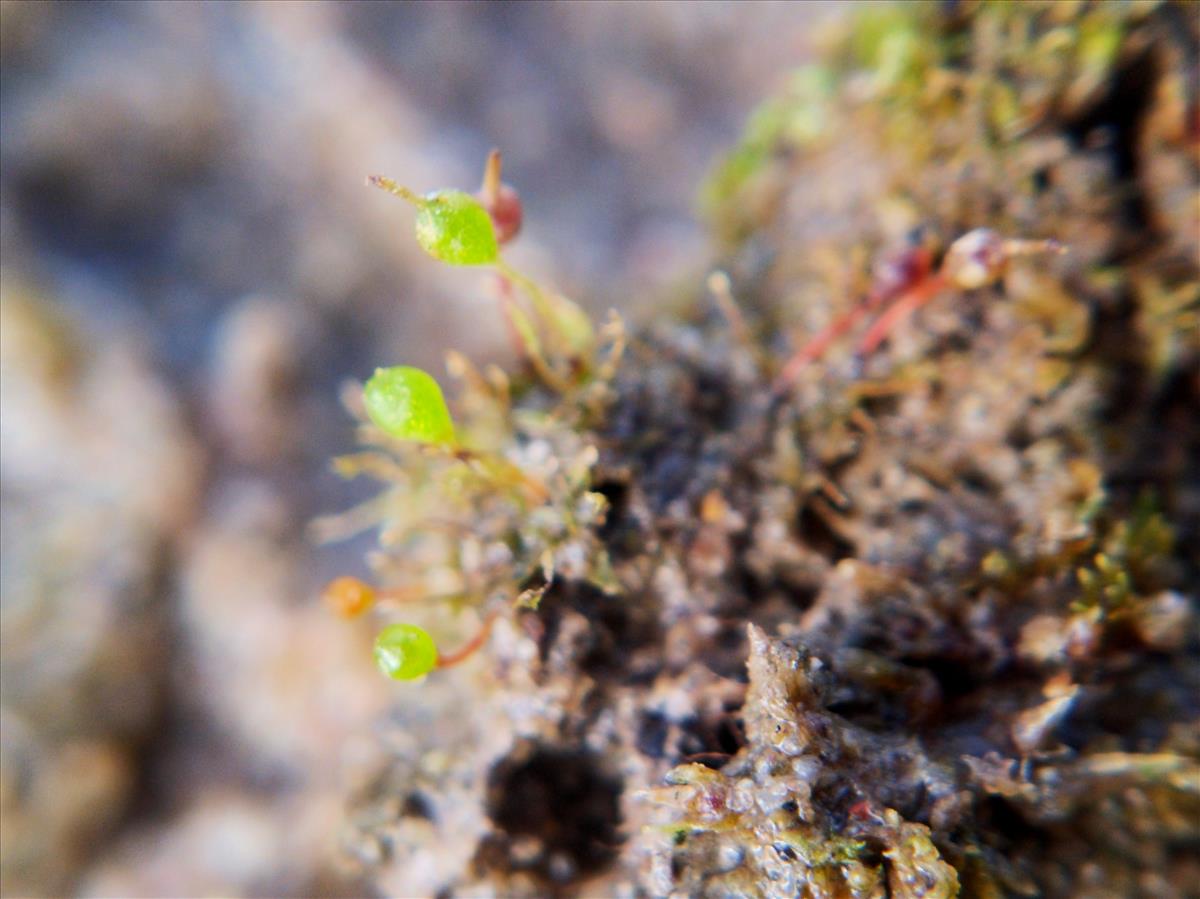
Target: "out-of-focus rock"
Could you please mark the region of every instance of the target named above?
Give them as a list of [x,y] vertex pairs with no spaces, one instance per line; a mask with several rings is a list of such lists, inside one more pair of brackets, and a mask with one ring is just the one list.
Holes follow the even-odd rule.
[[0,867],[6,893],[51,893],[63,890],[123,811],[135,783],[134,754],[156,721],[163,695],[165,663],[165,552],[191,513],[199,477],[199,456],[186,431],[175,401],[134,345],[122,336],[96,345],[85,340],[81,324],[6,273],[0,305],[0,334],[4,335],[0,371],[5,407],[0,426],[0,489],[3,493],[0,581],[0,697],[5,721],[0,824],[6,836]]
[[48,894],[65,889],[72,877],[93,854],[124,811],[135,777],[133,758],[119,741],[81,738],[64,740],[37,734],[30,725],[8,710],[0,710],[2,758],[0,762],[0,822],[5,836],[1,871],[4,895]]
[[294,448],[302,438],[303,422],[297,412],[301,376],[305,362],[306,334],[312,335],[312,323],[299,304],[260,297],[249,297],[228,311],[219,326],[210,370],[209,405],[217,433],[236,461],[266,466],[294,454]]
[[[165,823],[141,828],[129,834],[90,872],[79,893],[88,897],[156,897],[182,895],[312,894],[319,884],[308,879],[312,851],[318,840],[313,839],[314,810],[324,815],[337,815],[334,808],[268,800],[255,796],[216,790],[206,793]],[[287,827],[278,826],[283,819],[289,822]]]
[[186,661],[180,678],[207,688],[181,694],[187,706],[213,718],[245,763],[264,771],[278,770],[290,777],[309,770],[306,766],[328,766],[343,754],[346,740],[365,724],[387,694],[386,683],[377,678],[370,663],[370,630],[341,624],[307,591],[303,558],[310,549],[285,500],[261,482],[234,478],[219,486],[209,518],[188,542],[182,561],[181,617]]

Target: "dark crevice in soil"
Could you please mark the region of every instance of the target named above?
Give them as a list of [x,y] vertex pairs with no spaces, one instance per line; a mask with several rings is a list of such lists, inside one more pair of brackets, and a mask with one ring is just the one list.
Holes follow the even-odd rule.
[[660,641],[660,626],[650,596],[612,596],[584,582],[554,580],[539,604],[536,621],[542,632],[539,642],[540,654],[544,662],[560,636],[564,615],[570,612],[578,613],[589,623],[574,654],[581,670],[595,678],[622,681],[634,678],[640,673],[630,663],[630,653],[639,648],[656,644]]
[[1157,46],[1150,43],[1116,71],[1109,89],[1094,105],[1062,125],[1076,146],[1082,147],[1098,138],[1103,140],[1110,156],[1114,181],[1125,187],[1120,207],[1123,228],[1117,245],[1112,248],[1112,262],[1118,262],[1151,248],[1160,236],[1155,233],[1149,202],[1139,182],[1142,165],[1139,148],[1142,125],[1149,112],[1162,69]]
[[[533,870],[551,884],[564,885],[580,877],[596,873],[612,862],[622,841],[619,800],[623,788],[620,778],[609,771],[602,756],[576,748],[524,744],[493,768],[488,779],[487,813],[500,832],[482,848],[476,863],[485,867],[525,868]],[[516,857],[510,852],[514,838],[531,837],[536,847],[518,852]]]

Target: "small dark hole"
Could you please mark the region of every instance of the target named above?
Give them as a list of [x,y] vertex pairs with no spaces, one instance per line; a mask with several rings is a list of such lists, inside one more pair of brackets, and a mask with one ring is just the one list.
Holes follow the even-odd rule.
[[412,792],[406,796],[401,808],[401,816],[418,818],[430,821],[435,821],[433,808],[426,796],[420,792]]
[[642,551],[643,545],[641,531],[635,516],[629,515],[630,487],[626,482],[611,479],[599,481],[592,489],[605,497],[608,502],[608,508],[604,523],[596,532],[614,558],[621,559],[635,556]]
[[799,515],[799,535],[808,546],[835,563],[855,555],[855,546],[833,531],[823,518],[814,511],[811,504],[806,504]]
[[977,678],[968,665],[957,660],[941,658],[931,659],[901,659],[901,663],[911,665],[915,668],[925,668],[934,676],[938,683],[943,697],[949,700],[967,695],[978,686]]
[[798,858],[795,852],[789,845],[776,843],[773,847],[777,854],[786,860],[790,861],[794,861]]
[[959,474],[958,479],[963,486],[972,491],[986,495],[991,492],[991,484],[985,475],[978,470],[973,468],[969,468]]
[[643,715],[639,724],[635,744],[640,752],[652,758],[658,759],[663,757],[664,746],[668,730],[667,722],[661,714],[650,712]]

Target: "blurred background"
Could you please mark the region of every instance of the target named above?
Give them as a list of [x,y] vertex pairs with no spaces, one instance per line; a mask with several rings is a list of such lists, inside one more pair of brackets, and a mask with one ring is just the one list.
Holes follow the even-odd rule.
[[0,3],[0,396],[1,657],[0,890],[5,895],[359,895],[365,888],[337,860],[345,796],[379,751],[371,724],[391,689],[374,671],[363,643],[316,602],[320,584],[336,573],[363,573],[362,546],[314,547],[305,530],[313,516],[347,507],[364,494],[330,473],[329,458],[352,447],[352,424],[337,402],[339,383],[401,360],[441,372],[444,349],[455,346],[477,359],[505,359],[504,335],[479,272],[448,270],[424,256],[411,238],[411,210],[363,183],[367,173],[386,173],[415,189],[476,188],[486,150],[497,145],[525,203],[526,229],[512,257],[597,312],[614,305],[637,318],[679,283],[699,283],[708,246],[691,210],[698,183],[754,105],[807,56],[815,33],[841,10],[835,4],[69,3]]

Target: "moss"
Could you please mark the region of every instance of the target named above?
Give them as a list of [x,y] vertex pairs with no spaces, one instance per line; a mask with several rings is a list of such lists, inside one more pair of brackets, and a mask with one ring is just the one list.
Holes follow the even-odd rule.
[[[504,605],[528,589],[535,609],[513,608],[451,707],[408,697],[394,715],[398,746],[383,778],[357,800],[364,842],[406,783],[447,796],[422,842],[400,846],[379,876],[396,884],[455,832],[475,834],[470,863],[440,866],[429,892],[812,896],[1089,895],[1093,873],[1119,895],[1178,894],[1194,872],[1181,857],[1200,846],[1194,779],[1200,748],[1200,647],[1196,635],[1200,508],[1187,478],[1200,442],[1200,339],[1191,327],[1191,297],[1200,275],[1174,201],[1196,195],[1194,137],[1175,125],[1182,51],[1174,4],[974,4],[866,8],[832,38],[824,57],[764,106],[705,196],[724,246],[723,271],[682,316],[639,329],[621,366],[565,395],[532,376],[477,372],[462,360],[461,432],[547,486],[547,499],[497,494],[460,463],[431,480],[427,454],[363,457],[389,475],[381,569],[418,579],[448,572]],[[874,354],[856,357],[838,341],[781,386],[784,361],[901,262],[927,252],[931,269],[957,236],[976,230],[1068,244],[1066,257],[1014,260],[995,284],[941,291]],[[487,813],[517,802],[494,794],[535,737],[564,772],[619,769],[621,774],[561,787],[582,806],[611,808],[617,790],[623,827],[606,829],[603,851],[548,812],[544,828]],[[458,529],[443,539],[423,524],[449,509]],[[439,741],[469,724],[477,738]]]

